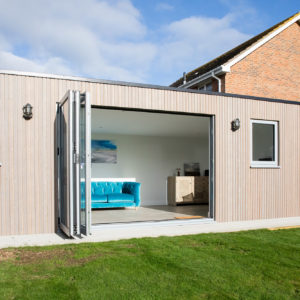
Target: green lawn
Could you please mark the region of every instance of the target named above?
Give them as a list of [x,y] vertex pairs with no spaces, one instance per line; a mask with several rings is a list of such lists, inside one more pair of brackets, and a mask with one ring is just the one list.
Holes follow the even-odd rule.
[[0,299],[7,299],[161,299],[300,299],[300,228],[274,231],[262,230],[233,233],[205,234],[188,236],[133,239],[113,242],[43,247],[31,247],[0,250]]

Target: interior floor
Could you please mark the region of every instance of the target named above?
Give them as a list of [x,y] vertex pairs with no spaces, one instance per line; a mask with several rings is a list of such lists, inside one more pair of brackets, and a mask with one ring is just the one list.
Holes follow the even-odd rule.
[[175,220],[186,219],[195,219],[208,218],[209,205],[186,205],[178,206],[158,205],[153,206],[147,206],[139,207],[137,210],[130,208],[104,209],[92,210],[92,225],[99,224],[124,223],[134,222],[153,221]]

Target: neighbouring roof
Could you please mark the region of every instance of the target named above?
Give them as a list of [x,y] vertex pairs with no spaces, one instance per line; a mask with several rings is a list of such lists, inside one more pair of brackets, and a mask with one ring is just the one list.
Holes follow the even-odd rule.
[[[257,42],[265,37],[272,32],[278,29],[285,24],[290,21],[295,17],[300,15],[300,11],[292,16],[284,20],[252,38],[232,49],[216,58],[186,74],[186,81],[188,82],[224,64]],[[172,87],[177,87],[183,85],[183,77],[182,77],[170,85]]]

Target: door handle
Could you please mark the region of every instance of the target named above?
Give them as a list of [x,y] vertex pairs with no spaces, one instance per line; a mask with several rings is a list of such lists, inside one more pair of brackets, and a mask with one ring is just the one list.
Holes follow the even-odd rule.
[[0,167],[2,167],[2,163],[0,161]]

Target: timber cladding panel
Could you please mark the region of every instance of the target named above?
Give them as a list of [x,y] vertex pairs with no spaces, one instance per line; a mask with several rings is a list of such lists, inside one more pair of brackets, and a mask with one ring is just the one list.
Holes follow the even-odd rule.
[[[55,78],[7,74],[0,74],[0,162],[4,163],[0,170],[0,235],[46,233],[55,232],[57,206],[56,191],[55,132],[56,102],[60,100],[69,88],[90,91],[92,105],[110,106],[140,109],[161,110],[215,115],[215,172],[216,176],[215,187],[215,200],[216,220],[222,222],[296,216],[300,216],[300,156],[300,105],[271,102],[242,98],[139,87]],[[250,118],[257,119],[274,120],[279,122],[279,169],[250,169]],[[33,105],[33,118],[27,122],[22,116],[22,106],[28,102]],[[238,117],[241,121],[241,129],[235,132],[231,131],[231,121]]]

